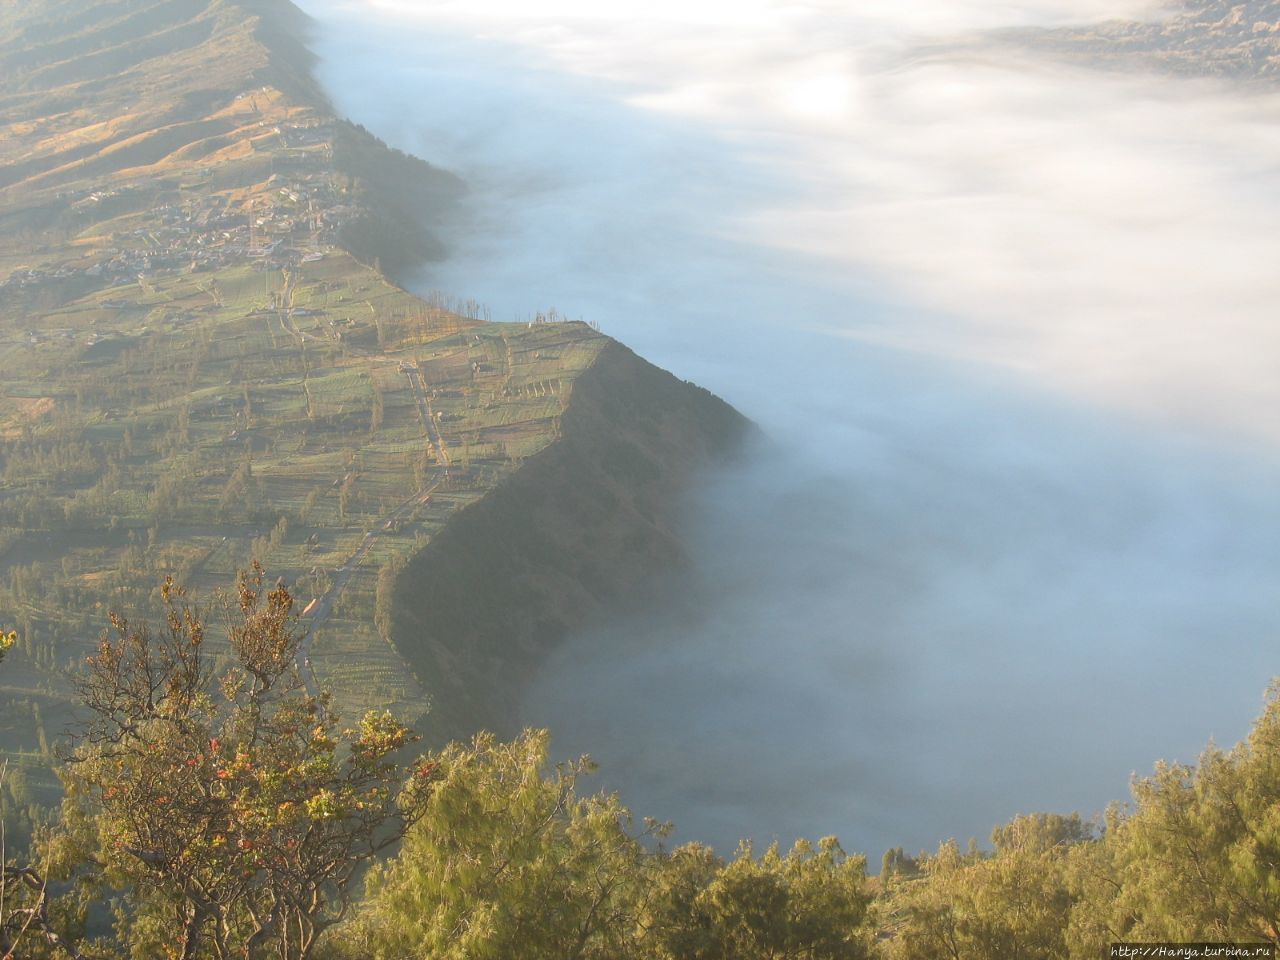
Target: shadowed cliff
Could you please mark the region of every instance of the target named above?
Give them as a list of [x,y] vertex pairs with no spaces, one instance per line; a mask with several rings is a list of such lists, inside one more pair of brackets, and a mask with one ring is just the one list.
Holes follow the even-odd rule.
[[517,696],[533,670],[566,634],[636,599],[655,576],[681,564],[684,552],[676,525],[682,494],[698,471],[729,458],[754,428],[724,401],[647,363],[622,345],[610,342],[592,368],[579,377],[561,424],[561,437],[473,507],[466,509],[411,560],[396,584],[392,633],[400,653],[414,668],[433,703],[427,730],[434,741],[467,735],[480,725],[506,734],[515,726]]

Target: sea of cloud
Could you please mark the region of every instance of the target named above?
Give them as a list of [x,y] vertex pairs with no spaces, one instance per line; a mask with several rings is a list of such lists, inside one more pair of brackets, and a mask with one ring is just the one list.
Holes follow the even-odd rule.
[[693,564],[660,606],[570,640],[537,683],[525,712],[552,728],[563,752],[589,751],[638,812],[677,820],[681,835],[717,842],[835,832],[862,850],[984,835],[993,823],[1023,809],[1098,809],[1159,756],[1192,759],[1211,734],[1226,742],[1242,736],[1271,674],[1280,617],[1280,327],[1271,319],[1279,297],[1280,97],[1204,81],[1097,72],[1028,58],[980,32],[1154,13],[1147,4],[1106,2],[825,2],[442,2],[309,0],[322,78],[339,108],[394,144],[461,174],[471,187],[462,222],[451,226],[452,257],[423,273],[420,285],[489,302],[497,319],[521,319],[549,306],[595,321],[658,363],[716,390],[763,425],[772,442],[749,465],[710,479],[689,509]]

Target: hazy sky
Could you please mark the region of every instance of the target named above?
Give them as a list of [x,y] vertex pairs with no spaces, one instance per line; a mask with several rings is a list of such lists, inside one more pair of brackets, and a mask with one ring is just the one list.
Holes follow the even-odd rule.
[[639,812],[676,819],[692,837],[838,832],[868,850],[978,834],[1019,810],[1099,808],[1159,755],[1191,759],[1209,737],[1236,740],[1258,709],[1280,620],[1280,507],[1275,496],[1280,438],[1279,303],[1280,99],[1201,81],[1087,72],[976,44],[974,30],[1135,14],[1145,6],[1110,3],[860,3],[618,3],[308,3],[326,25],[317,38],[323,76],[340,107],[395,144],[458,172],[472,185],[467,208],[449,236],[455,256],[425,273],[421,284],[489,302],[500,320],[552,306],[595,321],[659,363],[715,389],[761,423],[778,446],[746,469],[716,480],[691,508],[695,566],[659,617],[651,611],[568,643],[531,698],[530,719],[551,724],[563,749],[591,751]]

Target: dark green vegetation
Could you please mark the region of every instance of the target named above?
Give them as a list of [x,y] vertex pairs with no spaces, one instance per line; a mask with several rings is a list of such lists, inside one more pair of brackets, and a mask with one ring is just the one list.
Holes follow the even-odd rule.
[[[73,704],[70,677],[90,652],[107,611],[144,607],[167,573],[198,591],[226,583],[246,556],[258,560],[310,609],[297,659],[312,688],[326,684],[345,713],[385,707],[412,721],[438,700],[436,737],[474,730],[500,696],[482,682],[508,650],[523,671],[537,660],[520,635],[499,632],[514,621],[535,625],[539,648],[677,553],[666,512],[690,472],[730,447],[744,423],[719,401],[644,364],[582,323],[492,324],[478,303],[410,296],[393,281],[443,251],[423,224],[441,223],[462,188],[456,178],[383,145],[362,129],[334,117],[310,77],[303,16],[284,0],[34,0],[0,9],[0,519],[0,609],[22,637],[0,682],[0,741],[11,771],[0,797],[20,843],[31,830],[28,813],[57,797],[48,757]],[[474,554],[432,548],[433,540],[467,506],[486,503],[458,534],[499,520],[512,564],[536,565],[546,584],[523,578],[486,585],[483,602],[397,585],[407,563],[427,547],[432,580],[460,585],[474,572]],[[640,415],[609,401],[611,392],[637,377],[650,393],[628,395]],[[563,501],[553,517],[511,509],[522,498]],[[587,373],[595,387],[575,402],[575,383]],[[629,558],[620,545],[661,543]]]
[[681,561],[682,548],[670,507],[697,465],[729,456],[743,433],[742,418],[719,399],[659,372],[621,345],[611,342],[575,383],[574,399],[560,420],[561,439],[532,458],[482,501],[464,512],[411,559],[397,578],[392,607],[392,636],[408,638],[400,648],[419,675],[440,677],[431,714],[432,739],[469,736],[479,715],[487,727],[509,735],[518,729],[514,706],[520,683],[567,631],[583,626],[591,617],[621,608],[655,569],[672,569]]
[[[867,877],[865,859],[847,855],[833,839],[758,852],[747,844],[728,860],[695,843],[670,849],[665,824],[637,825],[615,796],[579,792],[588,761],[549,767],[546,733],[528,731],[505,744],[488,733],[403,762],[413,735],[387,713],[371,712],[349,730],[338,725],[327,694],[310,693],[295,661],[300,638],[287,589],[267,586],[258,570],[242,577],[215,618],[166,582],[160,601],[165,618],[157,625],[116,619],[79,681],[87,717],[60,772],[68,790],[59,823],[43,832],[30,856],[6,862],[0,906],[0,951],[22,957],[391,960],[406,958],[581,960],[1097,960],[1114,940],[1280,942],[1280,688],[1273,691],[1248,740],[1229,751],[1209,748],[1196,767],[1161,765],[1098,824],[1056,815],[1023,816],[993,832],[991,852],[944,843],[935,854],[886,853],[878,878]],[[213,634],[231,651],[215,668]]]

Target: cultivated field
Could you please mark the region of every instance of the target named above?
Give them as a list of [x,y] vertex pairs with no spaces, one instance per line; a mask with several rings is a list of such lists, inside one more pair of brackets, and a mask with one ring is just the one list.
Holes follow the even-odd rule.
[[0,620],[21,634],[0,675],[0,738],[13,764],[37,770],[70,717],[71,676],[94,646],[111,609],[146,615],[167,573],[209,599],[253,559],[292,586],[300,606],[308,606],[305,674],[333,688],[344,713],[389,706],[413,718],[426,710],[422,682],[397,653],[385,608],[397,569],[454,515],[555,439],[575,378],[592,364],[605,340],[583,323],[491,324],[478,304],[417,299],[386,275],[437,250],[420,223],[456,193],[456,182],[328,114],[277,4],[211,2],[193,17],[190,2],[80,3],[71,34],[55,0],[41,0],[0,15],[0,198]]

